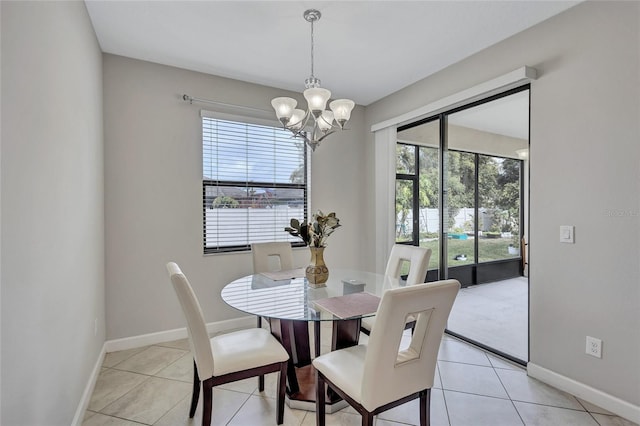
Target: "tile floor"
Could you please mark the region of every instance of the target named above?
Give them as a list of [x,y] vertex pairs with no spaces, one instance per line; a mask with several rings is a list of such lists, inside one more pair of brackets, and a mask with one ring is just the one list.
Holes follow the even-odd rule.
[[[512,364],[449,336],[444,336],[441,346],[432,398],[431,425],[436,426],[510,426],[514,425],[583,426],[630,426],[634,424],[529,377],[521,367]],[[151,346],[107,354],[84,419],[83,426],[201,425],[201,404],[193,421],[188,418],[192,376],[192,359],[186,339]],[[257,379],[250,379],[214,388],[213,425],[238,425],[242,426],[275,425],[275,373],[266,377],[265,393],[257,392]],[[417,425],[420,421],[417,400],[378,415],[376,426]],[[284,425],[315,426],[315,413],[291,409],[285,405]],[[359,425],[362,418],[352,409],[348,407],[334,414],[327,415],[327,426]],[[331,328],[323,327],[323,343],[328,341]]]

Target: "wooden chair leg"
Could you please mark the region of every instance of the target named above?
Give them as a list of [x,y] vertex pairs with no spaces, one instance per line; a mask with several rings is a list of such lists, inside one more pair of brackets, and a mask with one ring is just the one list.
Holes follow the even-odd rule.
[[198,402],[200,391],[200,382],[197,367],[194,359],[194,375],[193,384],[192,399],[189,414],[189,418],[193,418],[195,414]]
[[321,348],[321,322],[319,321],[314,321],[314,333],[315,353],[315,357],[319,357],[320,356]]
[[427,389],[420,392],[420,399],[419,397],[420,405],[420,426],[430,426],[430,397],[431,389]]
[[318,371],[316,371],[316,426],[325,426],[325,382],[324,380]]
[[279,425],[283,424],[286,384],[287,362],[282,362],[280,370],[278,377],[278,383],[277,406],[277,424]]
[[[264,390],[265,383],[264,379],[264,375],[260,375],[259,377],[258,375],[258,388],[259,392],[263,392]],[[262,328],[262,318],[261,316],[257,316],[257,328]]]
[[202,422],[202,426],[210,426],[211,424],[213,398],[213,388],[212,383],[207,380],[203,382],[203,403]]

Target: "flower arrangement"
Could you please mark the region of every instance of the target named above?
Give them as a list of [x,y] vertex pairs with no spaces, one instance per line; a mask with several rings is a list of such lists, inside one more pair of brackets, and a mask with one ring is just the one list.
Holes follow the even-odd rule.
[[339,220],[334,212],[325,215],[322,211],[318,210],[313,216],[313,222],[308,224],[302,223],[298,220],[294,218],[290,220],[290,226],[283,229],[291,235],[295,237],[301,238],[304,243],[312,247],[326,247],[326,241],[331,234],[340,226]]

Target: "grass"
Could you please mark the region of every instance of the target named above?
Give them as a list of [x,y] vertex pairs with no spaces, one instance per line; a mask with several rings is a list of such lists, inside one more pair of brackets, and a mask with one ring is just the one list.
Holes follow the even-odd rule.
[[[511,238],[486,239],[482,238],[479,241],[479,262],[483,262],[506,259],[516,258],[520,255],[512,255],[508,253],[508,247],[512,242]],[[449,239],[447,242],[448,250],[448,266],[451,267],[474,263],[474,238],[464,240]],[[429,265],[429,269],[437,269],[439,260],[439,240],[435,240],[421,241],[421,246],[433,249]],[[454,260],[454,257],[461,254],[466,255],[467,260]]]

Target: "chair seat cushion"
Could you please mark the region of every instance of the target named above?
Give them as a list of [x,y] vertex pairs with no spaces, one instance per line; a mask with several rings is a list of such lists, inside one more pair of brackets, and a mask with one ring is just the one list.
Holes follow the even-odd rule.
[[289,360],[288,354],[281,344],[265,329],[252,328],[252,329],[241,330],[226,334],[216,336],[211,339],[211,346],[214,362],[214,368],[213,375],[217,376]]
[[313,360],[313,366],[325,376],[330,381],[353,398],[357,403],[362,403],[361,394],[361,388],[364,364],[367,346],[365,345],[358,345],[325,354]]

